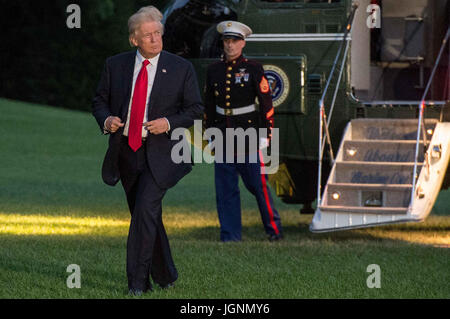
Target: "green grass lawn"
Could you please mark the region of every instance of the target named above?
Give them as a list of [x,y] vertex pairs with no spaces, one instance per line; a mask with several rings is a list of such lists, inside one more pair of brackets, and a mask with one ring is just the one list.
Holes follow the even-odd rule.
[[[142,298],[450,298],[450,190],[441,192],[432,213],[425,222],[313,235],[308,229],[312,216],[303,216],[298,213],[300,206],[286,204],[274,199],[283,221],[285,240],[271,244],[266,240],[255,201],[242,186],[243,242],[221,244],[216,210],[212,164],[195,165],[193,172],[167,193],[164,201],[163,216],[179,276],[176,287],[168,291],[156,290]],[[0,99],[0,298],[128,298],[125,268],[126,241],[130,217],[121,185],[113,188],[102,184],[100,170],[108,138],[101,135],[94,119],[90,114]],[[81,289],[68,289],[66,267],[77,263],[81,268]],[[369,264],[378,264],[381,269],[381,288],[369,289],[365,283],[369,274],[366,270]]]

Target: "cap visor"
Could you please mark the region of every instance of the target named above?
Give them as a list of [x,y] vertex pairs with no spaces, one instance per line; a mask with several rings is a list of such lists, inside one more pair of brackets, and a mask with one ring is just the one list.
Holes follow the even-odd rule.
[[227,34],[222,36],[222,40],[229,39],[236,39],[243,40],[244,38],[243,36],[234,34]]

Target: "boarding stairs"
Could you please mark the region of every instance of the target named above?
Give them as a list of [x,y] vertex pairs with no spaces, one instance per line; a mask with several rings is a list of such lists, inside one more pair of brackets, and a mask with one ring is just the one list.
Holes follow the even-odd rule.
[[[414,171],[418,123],[417,119],[355,119],[348,123],[330,174],[310,227],[312,232],[322,232],[412,221],[421,221],[427,217],[431,210],[441,187],[450,158],[450,122],[440,122],[436,119],[426,119],[424,123],[426,136],[419,141],[416,166]],[[428,147],[425,152],[424,139]],[[418,174],[413,178],[415,170]]]
[[[426,118],[427,105],[436,105],[435,101],[427,101],[426,97],[440,60],[450,36],[449,26],[420,101],[418,105],[418,119],[383,119],[365,118],[355,119],[349,122],[345,130],[336,158],[334,158],[329,127],[347,56],[350,41],[342,40],[319,102],[319,138],[317,207],[309,229],[313,232],[323,232],[413,221],[422,221],[428,216],[435,202],[448,168],[450,159],[450,122],[443,121],[446,110],[442,106],[440,120]],[[326,144],[328,144],[332,168],[326,185],[322,193],[322,166]],[[327,93],[335,73],[341,52],[344,47],[335,88],[327,115],[325,104]],[[345,33],[351,32],[354,13],[357,7],[353,5]]]

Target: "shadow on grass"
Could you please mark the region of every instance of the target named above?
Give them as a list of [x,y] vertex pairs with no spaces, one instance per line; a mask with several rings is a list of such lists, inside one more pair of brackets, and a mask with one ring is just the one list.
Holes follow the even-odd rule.
[[[31,236],[1,235],[0,240],[3,248],[0,248],[1,258],[0,267],[3,278],[0,283],[0,298],[70,298],[106,296],[125,296],[126,276],[122,273],[125,266],[125,247],[123,238],[112,237],[106,238],[84,238],[87,236],[64,236],[60,235],[52,236],[39,235]],[[79,289],[69,289],[66,284],[67,279],[71,274],[66,268],[72,264],[80,265],[82,278],[81,284],[84,289],[82,293]],[[92,295],[85,295],[86,291],[92,291]]]
[[[71,273],[66,271],[67,267],[75,262],[66,258],[49,261],[44,258],[36,258],[32,260],[22,255],[15,255],[14,259],[3,261],[1,265],[2,272],[10,277],[13,276],[21,280],[14,280],[13,284],[10,290],[15,290],[17,294],[28,294],[30,290],[42,289],[44,291],[49,290],[42,296],[35,296],[39,298],[46,298],[45,294],[49,293],[53,290],[58,289],[66,289],[66,282],[67,278]],[[124,277],[122,273],[113,272],[108,265],[96,263],[94,267],[85,261],[80,265],[83,273],[89,274],[83,277],[83,287],[96,288],[96,283],[101,281],[102,290],[119,292],[120,288],[114,283],[106,279],[112,276],[119,277]]]
[[[403,226],[399,227],[393,226],[381,227],[376,232],[372,233],[359,229],[317,234],[309,232],[309,224],[301,222],[298,226],[294,225],[288,225],[283,227],[283,231],[284,239],[273,244],[279,244],[284,246],[288,246],[306,243],[308,244],[337,243],[349,244],[358,242],[366,244],[369,244],[389,241],[393,243],[397,242],[418,245],[420,244],[405,239],[411,235],[415,235],[418,231],[424,236],[447,236],[450,227],[441,227],[437,226],[429,228],[425,226],[419,227],[413,227]],[[203,242],[220,242],[220,231],[219,227],[209,226],[208,227],[188,228],[175,232],[169,232],[169,240],[193,240]],[[242,227],[242,242],[269,242],[262,226],[253,225]],[[390,238],[382,235],[385,232],[391,231],[400,232],[404,233],[404,239]]]

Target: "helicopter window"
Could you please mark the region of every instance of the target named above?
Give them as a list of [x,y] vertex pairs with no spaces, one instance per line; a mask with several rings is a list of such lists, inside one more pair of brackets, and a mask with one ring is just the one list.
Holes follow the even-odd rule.
[[165,23],[164,42],[164,48],[168,51],[186,58],[212,58],[219,57],[222,51],[221,46],[220,35],[215,29],[218,22],[226,20],[237,20],[237,14],[219,0],[176,0],[174,4],[165,11],[164,16]]

